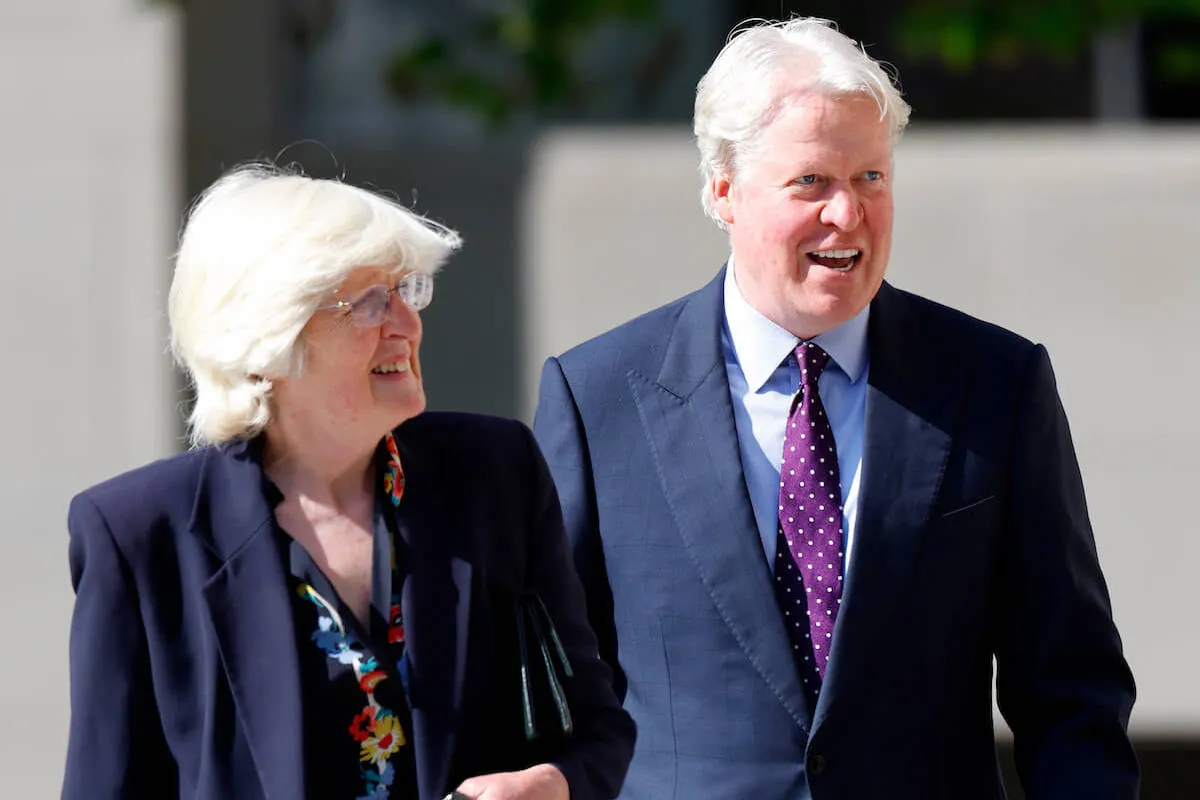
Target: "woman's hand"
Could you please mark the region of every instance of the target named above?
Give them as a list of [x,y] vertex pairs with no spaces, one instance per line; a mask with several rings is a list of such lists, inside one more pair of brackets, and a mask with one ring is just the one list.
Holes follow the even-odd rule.
[[474,777],[465,781],[457,788],[458,792],[476,800],[569,800],[570,794],[566,779],[558,768],[550,764],[540,764],[521,771],[497,773]]

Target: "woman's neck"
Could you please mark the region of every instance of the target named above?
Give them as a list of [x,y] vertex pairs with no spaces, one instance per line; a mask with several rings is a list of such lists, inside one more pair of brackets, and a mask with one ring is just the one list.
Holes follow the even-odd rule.
[[369,441],[356,431],[331,431],[325,426],[309,424],[305,421],[277,418],[267,427],[262,468],[285,495],[303,495],[321,504],[344,510],[359,506],[363,497],[373,493],[374,472],[373,458],[378,441]]

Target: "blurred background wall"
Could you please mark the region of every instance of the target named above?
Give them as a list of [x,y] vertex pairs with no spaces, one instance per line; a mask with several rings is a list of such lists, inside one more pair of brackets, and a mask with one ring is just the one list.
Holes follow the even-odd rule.
[[71,495],[85,485],[178,448],[176,393],[165,350],[165,293],[169,279],[168,258],[181,202],[179,14],[135,7],[124,0],[42,0],[36,3],[0,2],[0,281],[5,299],[0,324],[0,602],[7,633],[0,664],[0,797],[56,798],[61,780],[68,720],[67,636],[72,597],[66,566],[65,509]]
[[1103,564],[1140,693],[1132,725],[1146,774],[1144,798],[1196,797],[1200,777],[1200,645],[1188,624],[1200,609],[1189,580],[1200,556],[1189,507],[1200,429],[1192,410],[1200,379],[1190,347],[1200,338],[1197,210],[1200,197],[1200,26],[1189,2],[974,4],[975,16],[949,0],[603,0],[547,2],[468,0],[204,0],[183,5],[145,0],[46,0],[0,6],[0,116],[3,126],[0,244],[8,302],[0,315],[3,441],[0,451],[0,593],[11,638],[0,676],[0,797],[39,798],[58,795],[68,723],[67,636],[72,598],[66,564],[65,508],[70,495],[106,476],[180,449],[187,393],[166,359],[165,297],[174,237],[187,200],[235,162],[266,156],[385,191],[463,232],[467,246],[439,278],[437,301],[427,310],[423,359],[431,405],[530,418],[542,359],[709,280],[726,256],[724,237],[701,215],[690,118],[693,87],[733,24],[746,16],[825,15],[898,68],[915,122],[898,149],[893,282],[1009,327],[1048,344],[1073,426]]

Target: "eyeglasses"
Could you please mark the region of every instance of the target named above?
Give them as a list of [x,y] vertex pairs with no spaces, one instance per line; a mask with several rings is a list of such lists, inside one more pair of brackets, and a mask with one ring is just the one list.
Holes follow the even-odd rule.
[[382,285],[375,285],[367,288],[355,298],[350,300],[340,300],[335,303],[319,307],[315,310],[339,310],[347,312],[352,325],[363,328],[377,327],[385,321],[390,307],[390,296],[395,293],[407,307],[417,312],[424,310],[430,304],[433,294],[433,276],[427,273],[413,272],[403,276],[393,288]]

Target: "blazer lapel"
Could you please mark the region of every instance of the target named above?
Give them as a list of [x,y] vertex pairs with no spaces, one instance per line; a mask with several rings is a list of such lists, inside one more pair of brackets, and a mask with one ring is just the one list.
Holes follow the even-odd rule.
[[840,692],[846,689],[854,671],[870,658],[869,649],[882,626],[887,622],[913,566],[922,533],[928,521],[950,449],[952,431],[963,387],[961,373],[938,368],[937,343],[923,334],[910,310],[904,295],[885,283],[872,305],[868,336],[870,355],[861,488],[855,541],[831,654],[814,725],[818,724]]
[[660,373],[652,379],[632,373],[628,379],[656,463],[659,480],[681,536],[722,619],[745,650],[746,655],[801,728],[807,730],[810,717],[775,596],[742,471],[735,423],[720,341],[724,269],[709,285],[697,292],[682,310],[664,355]]
[[402,594],[402,611],[405,622],[419,797],[423,800],[439,800],[443,796],[452,757],[463,688],[471,598],[472,564],[455,553],[455,526],[462,524],[451,512],[451,498],[446,497],[447,482],[437,479],[434,455],[405,445],[402,426],[396,433],[406,480],[405,494],[395,516],[402,541],[396,543],[409,568]]
[[192,518],[192,531],[206,542],[220,563],[202,590],[231,692],[266,798],[302,798],[305,794],[302,731],[302,704],[294,626],[283,561],[272,533],[273,511],[264,495],[261,467],[250,453],[253,446],[244,444],[208,452]]

